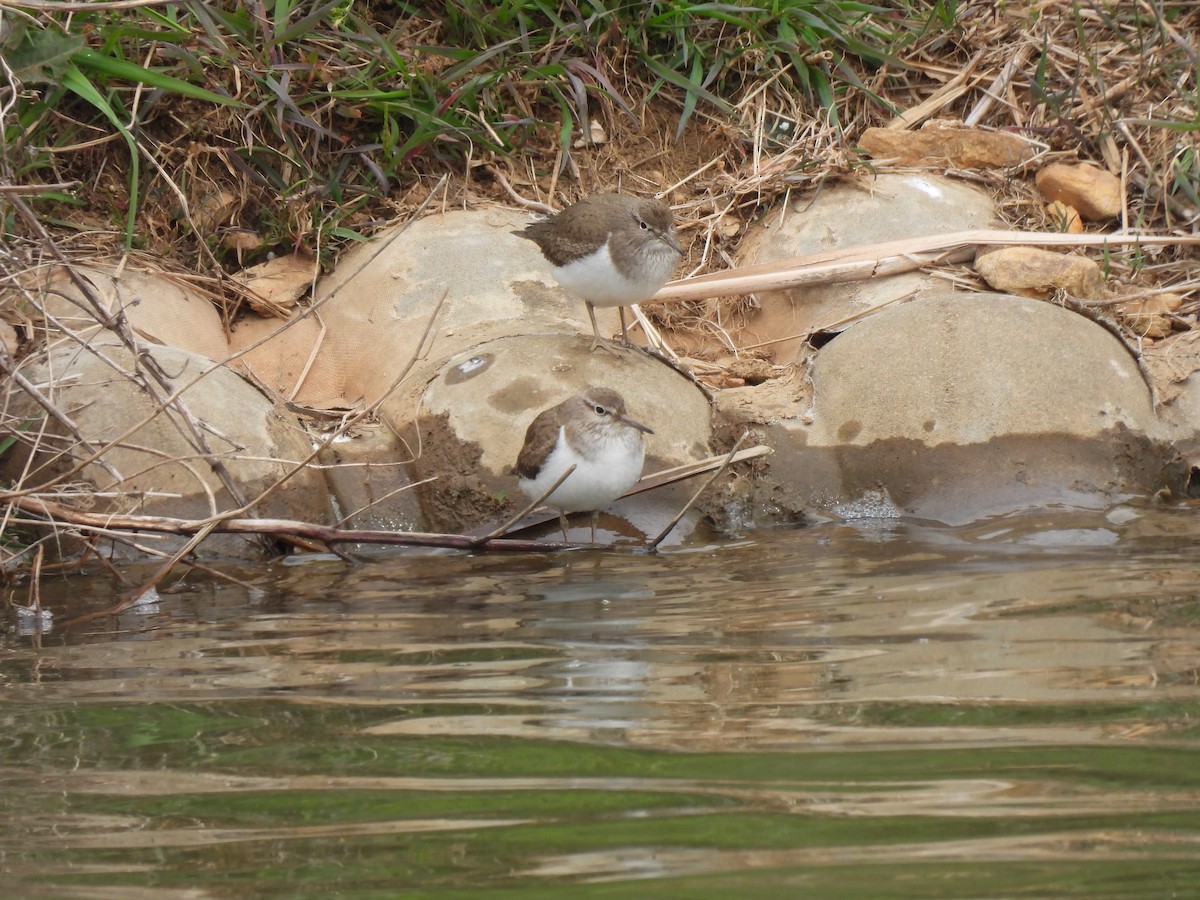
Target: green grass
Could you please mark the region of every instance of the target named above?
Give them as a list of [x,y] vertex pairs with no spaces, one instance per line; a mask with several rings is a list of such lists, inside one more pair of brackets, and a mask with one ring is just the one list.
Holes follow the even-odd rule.
[[[953,21],[952,4],[918,5],[904,13],[880,4],[786,0],[730,3],[644,2],[571,4],[541,0],[418,2],[368,6],[344,0],[316,4],[279,0],[261,5],[226,2],[55,14],[18,22],[0,48],[24,88],[4,123],[3,176],[22,184],[95,179],[96,153],[67,151],[116,135],[125,149],[124,160],[105,149],[105,169],[117,168],[129,202],[113,202],[107,211],[129,247],[148,242],[139,218],[178,220],[185,232],[198,230],[190,212],[201,182],[239,180],[267,248],[325,238],[356,239],[356,214],[390,192],[399,178],[438,166],[459,171],[476,157],[531,152],[548,167],[572,154],[572,140],[599,106],[629,118],[646,99],[666,95],[679,110],[679,133],[703,110],[723,116],[746,91],[766,82],[790,103],[822,104],[835,119],[838,91],[863,88],[857,72],[877,66],[933,18]],[[192,236],[220,254],[219,235],[193,232]],[[70,201],[70,194],[50,189],[42,200]]]

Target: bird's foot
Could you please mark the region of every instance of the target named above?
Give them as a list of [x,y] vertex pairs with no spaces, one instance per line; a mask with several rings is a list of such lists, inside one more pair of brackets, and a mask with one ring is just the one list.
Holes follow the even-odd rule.
[[601,348],[613,355],[619,358],[623,355],[625,349],[629,349],[630,345],[626,344],[622,345],[618,342],[602,338],[596,335],[591,345],[589,352],[594,352],[597,348]]

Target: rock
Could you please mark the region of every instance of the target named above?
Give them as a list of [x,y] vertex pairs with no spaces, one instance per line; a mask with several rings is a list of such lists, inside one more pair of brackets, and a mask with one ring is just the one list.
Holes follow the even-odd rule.
[[[359,424],[345,435],[334,440],[318,457],[338,511],[345,527],[359,529],[410,531],[425,531],[424,518],[409,473],[412,451],[399,443],[389,428],[383,425]],[[335,420],[330,423],[331,428],[337,424]]]
[[876,160],[886,159],[903,166],[933,165],[969,169],[1009,168],[1026,163],[1035,156],[1036,150],[1031,144],[1012,134],[938,122],[930,122],[917,131],[874,127],[866,129],[858,144]]
[[247,301],[253,310],[263,316],[283,317],[296,307],[297,301],[310,290],[319,268],[315,259],[307,258],[296,253],[274,258],[236,273],[232,279],[247,288]]
[[[210,300],[165,275],[126,269],[117,276],[115,267],[75,266],[108,311],[123,310],[136,338],[202,355],[213,361],[224,361],[230,352],[220,315]],[[54,268],[35,290],[40,310],[29,311],[32,318],[39,318],[41,312],[54,317],[79,336],[92,342],[112,343],[119,340],[116,335],[103,328],[83,294],[62,268]]]
[[[417,479],[437,478],[419,489],[423,509],[433,529],[458,532],[497,522],[526,503],[513,470],[527,427],[538,413],[591,386],[609,386],[624,396],[630,415],[654,429],[646,439],[646,473],[710,456],[710,404],[700,388],[668,365],[639,351],[629,350],[617,361],[604,351],[589,352],[591,337],[556,335],[507,336],[476,346],[443,362],[426,388],[420,406],[421,452],[412,469]],[[663,528],[696,488],[694,481],[620,500],[611,510],[650,536]],[[399,433],[410,433],[401,423],[392,422]]]
[[1148,297],[1124,301],[1115,305],[1114,310],[1134,333],[1144,338],[1159,339],[1165,337],[1172,332],[1173,326],[1168,314],[1177,312],[1182,305],[1183,297],[1168,291]]
[[[353,248],[342,258],[336,271],[318,285],[315,299],[325,331],[309,373],[294,400],[305,406],[350,406],[378,401],[417,357],[425,330],[433,319],[425,358],[441,358],[506,334],[591,333],[583,303],[565,293],[550,274],[549,267],[535,244],[510,233],[529,223],[530,215],[519,211],[493,208],[431,216],[382,234],[374,242]],[[255,371],[276,369],[266,358],[278,346],[284,355],[296,353],[295,336],[265,343],[255,363]],[[596,310],[601,330],[612,334],[620,329],[616,310]]]
[[792,418],[757,427],[759,437],[776,451],[766,461],[767,477],[754,488],[758,506],[790,511],[815,509],[833,515],[907,514],[957,524],[1026,507],[1052,504],[1095,505],[1132,492],[1153,492],[1172,477],[1167,446],[1154,414],[1150,393],[1130,352],[1101,326],[1056,306],[1018,297],[959,294],[942,290],[882,310],[847,329],[818,352],[812,368],[813,397],[810,421],[806,403],[796,403]]
[[[95,462],[73,477],[102,492],[119,492],[117,497],[92,497],[97,507],[118,512],[202,519],[212,514],[210,492],[220,511],[236,507],[218,478],[173,424],[174,413],[155,413],[155,403],[130,380],[94,355],[66,346],[53,352],[48,363],[25,364],[27,376],[37,384],[55,380],[54,401],[96,449],[118,438],[122,443],[106,451],[103,458],[123,476],[120,482]],[[174,348],[156,347],[149,350],[179,389],[207,372],[181,394],[192,415],[209,429],[204,432],[213,453],[218,455],[249,500],[268,488],[311,452],[311,441],[290,416],[280,415],[269,400],[230,369],[214,365],[209,359]],[[24,471],[29,442],[45,428],[48,434],[63,437],[66,431],[54,421],[44,425],[45,413],[10,383],[8,402],[15,415],[35,424],[16,434],[19,443],[2,458],[4,477],[31,487],[68,468],[85,453],[69,439],[69,455],[51,454],[63,441],[43,441],[32,469]],[[293,518],[320,523],[331,521],[328,496],[320,470],[307,469],[294,476],[255,508],[259,516]],[[252,536],[212,535],[204,542],[203,553],[247,557],[263,556],[263,549]],[[132,356],[124,347],[104,346],[103,354],[127,371],[133,368]],[[143,539],[157,549],[170,550],[182,544],[182,539]],[[129,552],[117,545],[115,553]]]
[[325,332],[316,316],[295,315],[286,320],[248,315],[236,323],[230,336],[230,349],[236,356],[230,365],[279,397],[287,399],[303,394],[307,401],[304,406],[324,410],[350,407],[356,404],[345,401],[343,386],[337,369],[320,363]]
[[[748,229],[739,253],[739,264],[760,263],[809,253],[895,240],[899,236],[918,236],[995,227],[992,198],[977,189],[937,176],[918,174],[886,174],[866,183],[831,184],[812,198],[795,199],[784,209],[774,212]],[[945,284],[940,278],[915,272],[838,284],[800,287],[787,291],[758,294],[759,308],[747,314],[745,327],[738,332],[739,347],[770,340],[775,363],[793,363],[804,350],[806,336],[817,330],[841,328],[846,320],[917,291]]]
[[1046,207],[1046,215],[1057,231],[1064,233],[1082,233],[1084,229],[1082,221],[1077,211],[1072,207],[1060,201],[1053,201]]
[[1105,221],[1114,218],[1121,214],[1123,198],[1119,179],[1110,173],[1090,163],[1069,164],[1065,163],[1052,163],[1040,169],[1035,178],[1037,189],[1048,200],[1061,202],[1077,210],[1082,217],[1089,221]]
[[1101,299],[1106,295],[1103,275],[1098,265],[1087,257],[1062,254],[1038,248],[1020,247],[1005,247],[976,257],[975,270],[994,289],[1039,299],[1048,299],[1057,288],[1080,299]]

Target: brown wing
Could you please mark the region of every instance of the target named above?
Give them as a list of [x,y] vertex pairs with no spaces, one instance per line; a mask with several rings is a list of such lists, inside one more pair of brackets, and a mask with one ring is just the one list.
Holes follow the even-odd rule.
[[530,224],[524,230],[512,232],[513,234],[533,241],[538,245],[546,259],[554,266],[563,266],[593,251],[594,247],[590,246],[585,242],[574,241],[560,234],[553,226],[553,219]]
[[515,235],[529,239],[538,244],[547,260],[554,266],[563,266],[594,252],[603,241],[604,227],[597,228],[594,221],[598,216],[602,221],[623,213],[632,215],[636,201],[626,196],[609,193],[593,195],[568,207],[546,220],[530,224],[521,231],[513,231]]
[[520,477],[530,479],[536,478],[542,466],[552,450],[559,436],[559,427],[555,407],[544,411],[535,418],[527,430],[524,445],[517,459],[517,472]]

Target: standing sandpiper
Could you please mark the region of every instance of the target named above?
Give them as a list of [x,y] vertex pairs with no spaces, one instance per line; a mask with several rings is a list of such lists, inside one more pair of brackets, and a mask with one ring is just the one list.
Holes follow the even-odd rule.
[[520,488],[532,499],[536,499],[552,486],[572,464],[577,467],[545,500],[546,504],[559,510],[563,538],[567,540],[567,512],[592,511],[591,534],[593,544],[599,511],[627,491],[640,477],[644,459],[643,433],[653,433],[650,428],[627,417],[624,399],[613,389],[596,386],[540,413],[529,426],[517,463]]
[[553,277],[564,287],[584,299],[594,333],[591,351],[602,343],[594,313],[595,306],[620,308],[623,342],[628,341],[623,307],[649,299],[666,283],[682,256],[669,206],[659,200],[638,198],[612,193],[588,196],[544,221],[536,222],[513,234],[533,240],[551,264]]

